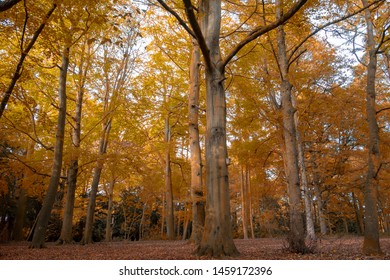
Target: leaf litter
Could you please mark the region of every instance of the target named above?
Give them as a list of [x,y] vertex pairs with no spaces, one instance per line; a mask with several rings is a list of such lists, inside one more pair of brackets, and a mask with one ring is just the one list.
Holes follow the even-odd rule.
[[[102,242],[85,245],[75,244],[57,245],[54,243],[46,243],[46,248],[42,249],[28,249],[29,242],[12,242],[0,244],[0,259],[3,260],[185,260],[210,259],[207,257],[199,257],[193,254],[195,249],[195,245],[187,241],[148,240],[144,241],[124,241]],[[242,239],[237,239],[234,241],[240,253],[238,257],[226,257],[223,259],[242,260],[255,260],[259,259],[264,260],[363,260],[367,259],[376,260],[390,260],[390,237],[381,238],[381,248],[384,254],[375,256],[365,256],[362,252],[363,237],[325,237],[316,242],[313,253],[303,254],[290,253],[286,248],[286,240],[282,238]]]

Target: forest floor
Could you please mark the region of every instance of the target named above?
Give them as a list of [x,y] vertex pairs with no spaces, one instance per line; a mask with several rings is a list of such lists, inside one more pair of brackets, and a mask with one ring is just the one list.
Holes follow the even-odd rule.
[[[57,245],[54,243],[46,243],[47,247],[43,249],[28,249],[29,242],[13,242],[0,244],[0,259],[3,260],[190,260],[199,258],[193,254],[194,249],[194,245],[186,241],[176,241],[155,240],[151,241],[133,241],[101,242],[88,245],[71,244],[69,245]],[[250,239],[246,240],[238,239],[234,241],[240,253],[237,257],[225,259],[242,260],[255,260],[259,259],[266,260],[360,260],[364,259],[385,260],[390,260],[390,237],[381,238],[380,242],[383,255],[373,256],[366,256],[362,254],[363,237],[349,236],[346,237],[327,237],[318,241],[314,249],[314,253],[306,254],[295,254],[291,253],[286,250],[286,240],[281,238],[272,238]]]

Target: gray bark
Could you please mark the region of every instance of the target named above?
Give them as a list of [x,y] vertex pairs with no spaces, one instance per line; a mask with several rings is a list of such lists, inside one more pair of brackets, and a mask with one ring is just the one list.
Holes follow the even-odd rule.
[[79,66],[80,68],[80,78],[76,100],[76,107],[75,114],[74,118],[75,122],[72,134],[72,143],[74,151],[70,163],[68,177],[68,183],[66,197],[66,201],[64,211],[64,217],[62,226],[61,230],[61,234],[57,243],[64,244],[73,242],[72,233],[72,224],[74,207],[75,199],[75,194],[77,183],[77,179],[79,164],[79,155],[81,131],[82,108],[83,102],[83,98],[85,90],[85,85],[87,74],[89,67],[89,62],[84,69],[84,61],[83,57]]
[[[289,248],[292,252],[304,253],[306,249],[304,231],[304,224],[302,219],[304,212],[302,206],[300,184],[298,158],[297,135],[294,117],[296,110],[293,105],[292,100],[292,89],[293,87],[289,80],[288,73],[288,64],[284,28],[281,24],[277,29],[278,51],[278,64],[280,69],[281,83],[281,91],[283,123],[283,131],[285,155],[284,154],[285,168],[289,200],[289,206],[290,228],[288,240]],[[276,1],[277,11],[277,18],[281,18],[283,15],[283,9],[284,5],[282,0]]]
[[173,240],[175,238],[174,221],[173,193],[172,186],[172,180],[171,159],[170,155],[171,147],[170,149],[171,143],[171,137],[170,133],[171,133],[170,129],[169,116],[169,111],[165,119],[165,139],[164,139],[166,147],[165,154],[165,189],[166,199],[165,203],[166,211],[166,219],[167,237],[169,240]]
[[[380,170],[380,164],[379,130],[376,115],[376,92],[375,88],[377,64],[377,51],[374,36],[374,28],[371,15],[371,11],[368,8],[365,12],[365,16],[367,32],[367,46],[368,58],[367,73],[366,96],[366,111],[369,130],[368,149],[368,167],[364,189],[365,211],[365,224],[363,252],[368,255],[377,254],[381,253],[379,238],[378,198],[377,196],[378,178],[378,174]],[[363,6],[368,6],[367,0],[362,0]]]
[[197,246],[200,242],[203,230],[205,216],[202,173],[202,164],[200,143],[199,136],[199,78],[200,56],[200,51],[196,40],[193,40],[193,45],[190,68],[190,79],[189,100],[188,107],[189,113],[188,117],[189,123],[190,158],[191,166],[191,189],[192,211],[192,228],[191,239]]

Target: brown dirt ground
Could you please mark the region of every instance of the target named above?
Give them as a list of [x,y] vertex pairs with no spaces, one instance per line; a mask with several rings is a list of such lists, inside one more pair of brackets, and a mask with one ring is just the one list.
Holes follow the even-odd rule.
[[[73,244],[60,246],[53,243],[47,243],[47,248],[41,249],[28,249],[28,242],[13,242],[0,244],[0,259],[3,260],[183,260],[200,259],[192,253],[194,250],[194,245],[186,241],[159,241],[139,241],[133,242],[127,241],[109,242],[111,243],[103,242],[86,245]],[[315,248],[314,253],[306,254],[297,254],[289,253],[286,249],[286,243],[285,239],[279,238],[266,238],[251,240],[236,239],[235,243],[240,253],[238,257],[224,259],[253,260],[261,259],[264,260],[356,260],[369,259],[386,260],[390,259],[390,237],[381,238],[381,247],[384,254],[376,256],[364,256],[361,251],[363,241],[363,237],[328,237],[318,241]]]

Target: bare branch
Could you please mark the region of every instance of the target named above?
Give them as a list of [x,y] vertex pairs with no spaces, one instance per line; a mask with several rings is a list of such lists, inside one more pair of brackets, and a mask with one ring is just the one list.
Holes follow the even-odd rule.
[[180,16],[178,13],[177,13],[171,8],[162,0],[157,0],[163,8],[177,19],[180,25],[182,25],[185,30],[193,37],[196,38],[196,36],[192,30],[190,28]]
[[194,8],[191,2],[191,0],[183,0],[183,2],[185,6],[187,16],[194,33],[199,45],[199,47],[202,51],[206,66],[210,69],[212,65],[209,53],[210,53],[207,44],[200,27],[196,16],[194,12]]
[[45,16],[44,20],[35,32],[31,40],[25,49],[23,50],[21,55],[19,59],[18,65],[17,65],[10,84],[7,89],[2,98],[0,108],[0,118],[2,116],[9,99],[16,84],[21,75],[22,68],[24,61],[32,47],[33,47],[39,36],[46,24],[48,20],[56,8],[58,6],[54,3],[52,7],[49,11]]
[[[234,47],[223,61],[222,60],[221,67],[223,68],[227,67],[226,66],[239,51],[245,46],[262,35],[274,29],[283,24],[288,20],[296,13],[300,10],[303,5],[308,1],[306,0],[300,0],[286,13],[278,20],[275,21],[265,26],[259,26],[254,29],[247,37],[237,44],[235,48]],[[189,1],[187,0],[182,0],[185,1]]]
[[2,0],[4,1],[0,1],[0,12],[3,12],[11,8],[15,5],[21,1],[22,0]]
[[335,20],[327,23],[319,27],[311,33],[298,44],[291,52],[289,56],[288,60],[291,60],[293,56],[304,43],[309,39],[325,28],[329,26],[333,25],[347,19],[356,15],[368,8],[372,6],[381,2],[384,2],[384,0],[377,0],[373,2],[366,7],[361,8],[356,11],[346,15]]

